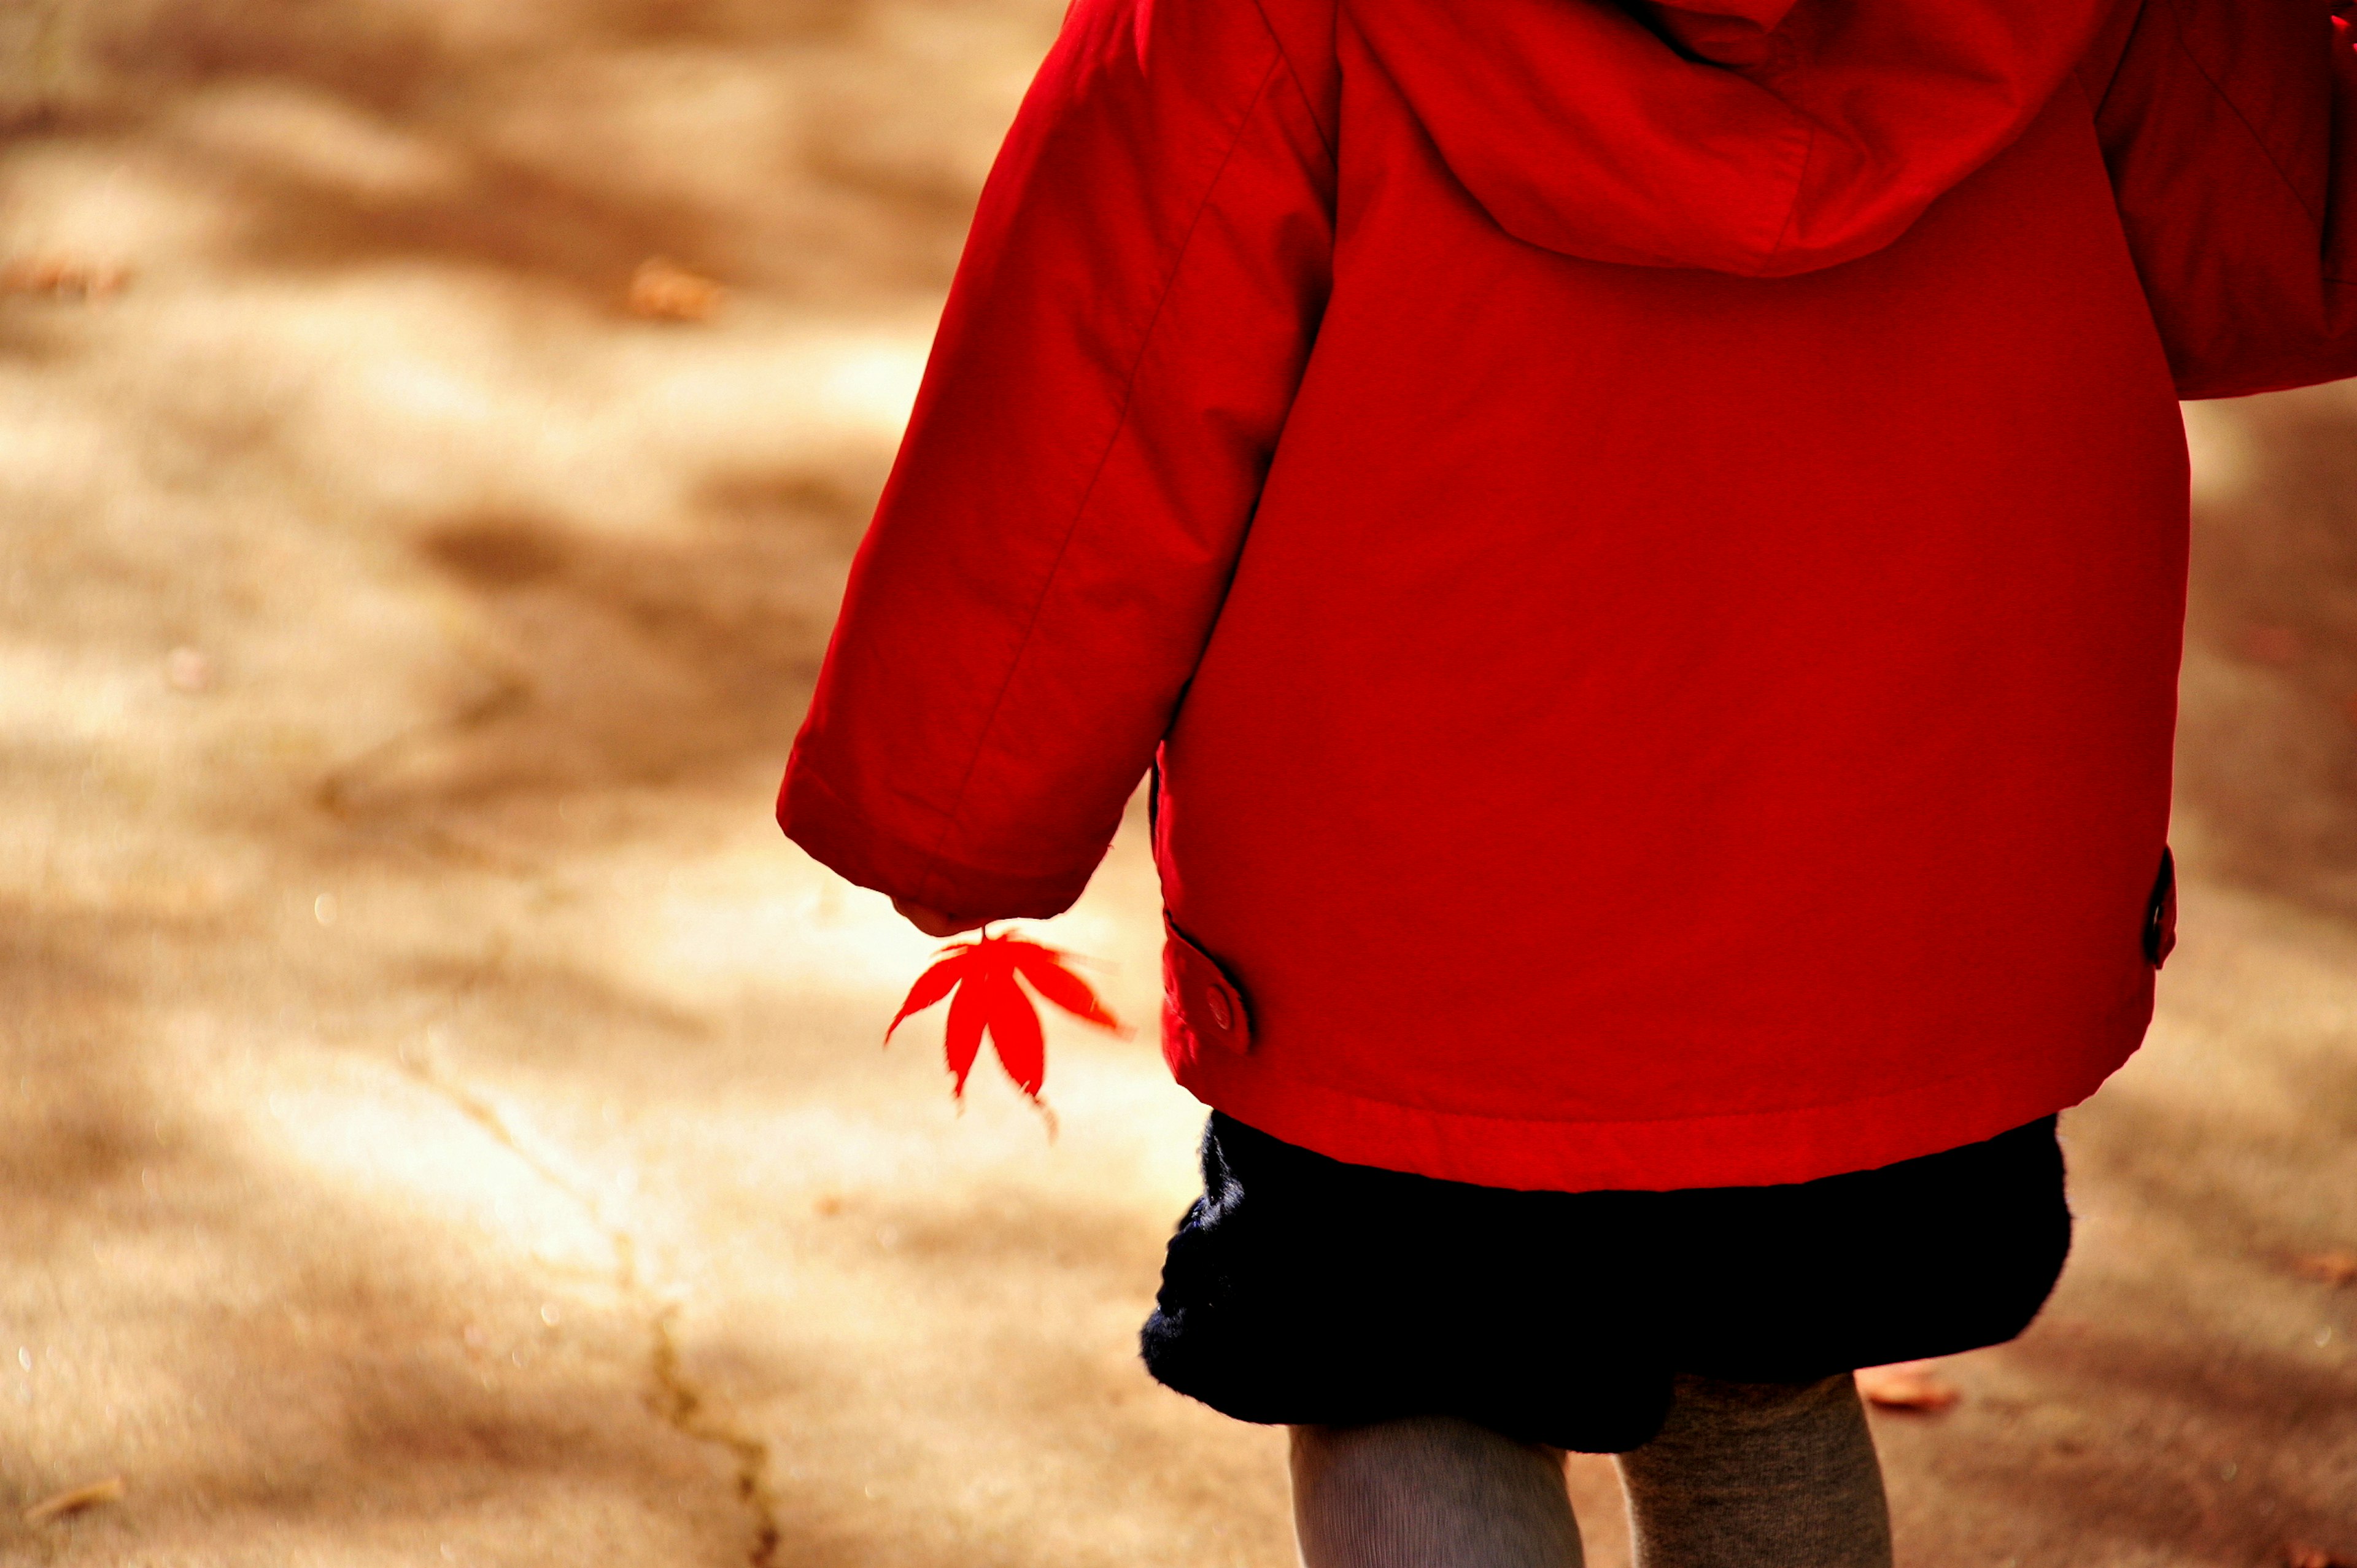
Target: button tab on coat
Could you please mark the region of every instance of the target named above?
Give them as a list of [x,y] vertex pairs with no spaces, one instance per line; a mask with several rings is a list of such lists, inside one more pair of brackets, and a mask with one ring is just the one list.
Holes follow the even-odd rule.
[[1175,1024],[1192,1036],[1194,1045],[1214,1045],[1242,1056],[1252,1049],[1251,1021],[1240,991],[1217,962],[1178,931],[1167,916],[1164,967],[1166,1011]]

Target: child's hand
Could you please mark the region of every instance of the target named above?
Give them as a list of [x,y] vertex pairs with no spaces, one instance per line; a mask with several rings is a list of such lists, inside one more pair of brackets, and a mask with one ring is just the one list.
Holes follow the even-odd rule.
[[894,898],[894,909],[922,933],[931,938],[945,939],[981,928],[989,922],[983,919],[960,919],[927,907]]

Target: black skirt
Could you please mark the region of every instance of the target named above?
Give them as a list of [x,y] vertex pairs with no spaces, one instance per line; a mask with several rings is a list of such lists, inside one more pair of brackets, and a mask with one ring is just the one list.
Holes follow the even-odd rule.
[[1289,1424],[1352,1424],[1420,1414],[1455,1414],[1524,1440],[1587,1452],[1621,1452],[1657,1432],[1679,1371],[1738,1381],[1803,1382],[1862,1367],[1951,1353],[2010,1339],[2026,1326],[2050,1293],[2071,1242],[2062,1161],[2051,1116],[1985,1142],[1874,1170],[1773,1187],[1559,1193],[1493,1188],[1340,1163],[1213,1113],[1201,1146],[1205,1188],[1170,1240],[1157,1308],[1141,1335],[1146,1363],[1157,1380],[1239,1420]]

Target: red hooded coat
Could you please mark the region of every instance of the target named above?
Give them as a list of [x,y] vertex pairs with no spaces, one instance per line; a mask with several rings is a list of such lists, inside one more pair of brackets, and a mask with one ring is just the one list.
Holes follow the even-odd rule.
[[988,181],[901,453],[866,542],[780,804],[787,832],[852,881],[960,915],[1049,916],[1082,890],[1137,779],[1158,757],[1157,851],[1171,919],[1165,1050],[1181,1083],[1246,1123],[1340,1159],[1499,1186],[1580,1189],[1786,1182],[1873,1166],[1984,1138],[2083,1098],[2137,1046],[2152,1006],[2147,918],[2163,855],[2186,563],[2187,462],[2176,402],[2357,374],[2355,56],[2327,0],[1714,0],[1684,7],[1564,0],[1076,0]]

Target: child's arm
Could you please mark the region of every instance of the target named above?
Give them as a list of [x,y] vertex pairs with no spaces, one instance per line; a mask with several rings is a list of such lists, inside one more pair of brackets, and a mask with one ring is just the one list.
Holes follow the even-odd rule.
[[2237,395],[2357,375],[2357,62],[2341,0],[2129,0],[2084,72],[2125,230],[2183,397]]
[[1076,898],[1103,852],[1208,639],[1311,342],[1330,275],[1332,175],[1327,134],[1254,0],[1076,0],[987,181],[909,429],[866,542],[778,804],[788,835],[837,872],[942,922],[1057,913]]

